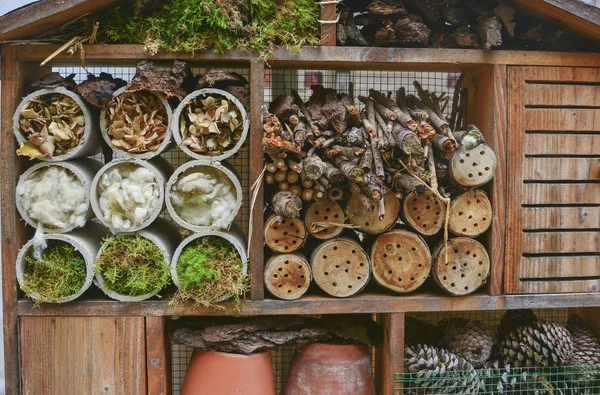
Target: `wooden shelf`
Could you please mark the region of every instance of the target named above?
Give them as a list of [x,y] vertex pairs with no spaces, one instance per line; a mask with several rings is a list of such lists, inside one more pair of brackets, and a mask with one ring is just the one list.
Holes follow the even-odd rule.
[[504,310],[530,308],[552,308],[595,307],[600,306],[600,293],[584,293],[533,295],[514,295],[492,296],[479,293],[461,297],[448,296],[439,292],[418,292],[407,296],[386,295],[370,293],[363,293],[351,298],[338,299],[322,296],[309,296],[293,301],[270,299],[241,301],[239,310],[234,310],[232,302],[222,303],[223,309],[197,307],[190,304],[181,306],[169,306],[168,300],[159,300],[139,302],[121,302],[103,299],[78,300],[65,304],[46,304],[39,307],[33,307],[33,303],[28,299],[19,299],[17,303],[17,315],[22,316],[217,316],[295,315],[334,314],[426,312],[445,311]]

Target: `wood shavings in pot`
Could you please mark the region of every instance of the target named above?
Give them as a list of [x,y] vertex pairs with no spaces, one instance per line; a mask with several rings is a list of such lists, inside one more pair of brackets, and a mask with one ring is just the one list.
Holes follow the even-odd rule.
[[63,229],[75,226],[79,227],[85,224],[88,207],[84,183],[74,174],[65,168],[57,166],[48,166],[32,173],[26,180],[18,185],[17,194],[21,201],[22,206],[30,218],[47,228]]
[[31,157],[31,159],[57,156],[65,154],[77,146],[80,142],[85,130],[85,119],[82,109],[71,97],[61,94],[45,94],[29,100],[20,110],[19,129],[25,136],[28,141],[24,142],[17,151],[18,155]]
[[115,230],[126,230],[143,224],[160,206],[160,199],[159,186],[152,171],[136,164],[123,164],[110,169],[102,175],[98,184],[99,204],[105,221]]
[[193,225],[202,226],[228,227],[236,214],[235,209],[237,196],[235,188],[231,180],[220,170],[207,166],[199,166],[181,177],[173,185],[170,196],[171,202],[178,215],[185,221]]
[[165,107],[157,95],[144,91],[137,92],[126,92],[112,99],[105,114],[104,123],[113,146],[128,153],[141,153],[157,151],[167,135],[168,119]]
[[184,145],[193,151],[204,155],[213,156],[220,155],[234,147],[241,137],[243,129],[243,120],[239,110],[234,103],[223,96],[214,95],[195,99],[189,102],[179,121]]

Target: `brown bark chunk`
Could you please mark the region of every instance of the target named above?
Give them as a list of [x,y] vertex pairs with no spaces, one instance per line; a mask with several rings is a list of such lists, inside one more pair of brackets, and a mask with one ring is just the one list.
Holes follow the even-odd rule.
[[88,79],[76,86],[75,91],[80,95],[91,105],[99,109],[106,109],[108,103],[112,100],[114,91],[126,85],[125,81],[121,79],[115,79],[109,74],[105,73],[101,73],[99,77],[96,77],[91,74],[88,74]]
[[186,66],[184,62],[175,60],[171,70],[157,70],[152,62],[145,60],[138,63],[135,76],[127,86],[127,91],[138,91],[143,90],[162,93],[168,98],[177,97],[180,101],[187,95],[188,91],[193,90],[194,81],[195,81],[190,68]]

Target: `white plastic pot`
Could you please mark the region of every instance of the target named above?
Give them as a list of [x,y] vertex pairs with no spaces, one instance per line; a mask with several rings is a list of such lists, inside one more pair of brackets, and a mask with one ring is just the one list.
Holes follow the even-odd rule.
[[[86,266],[86,279],[84,284],[78,292],[70,296],[63,298],[55,303],[65,303],[76,299],[84,293],[91,285],[94,275],[94,259],[100,247],[102,238],[108,234],[108,230],[98,223],[90,222],[83,228],[77,229],[67,234],[43,234],[43,237],[48,244],[64,242],[71,245],[83,256]],[[25,259],[29,254],[34,245],[37,240],[31,239],[22,248],[17,255],[16,264],[16,272],[18,283],[22,289],[24,286],[24,275],[27,269]],[[46,300],[41,299],[37,293],[29,295],[32,299],[44,302],[51,302]]]
[[[231,224],[241,208],[243,195],[240,181],[233,167],[226,162],[220,163],[220,162],[200,160],[195,160],[188,162],[176,169],[176,170],[170,178],[165,189],[165,201],[168,212],[171,217],[178,225],[195,232],[200,232],[211,229],[214,230],[228,228]],[[201,170],[203,167],[208,168],[215,169],[225,174],[231,181],[235,190],[235,204],[232,209],[230,221],[220,227],[212,225],[201,226],[192,224],[184,220],[179,214],[173,205],[171,198],[173,193],[172,189],[179,179],[192,173],[196,170]]]
[[[247,274],[248,270],[248,265],[246,253],[246,247],[247,245],[245,237],[241,229],[237,225],[233,225],[230,230],[207,230],[197,233],[195,233],[183,240],[176,250],[171,263],[171,276],[174,284],[179,288],[180,287],[177,270],[177,265],[179,258],[183,251],[188,245],[196,240],[204,237],[213,236],[221,237],[233,245],[242,260],[242,273]],[[216,303],[229,299],[231,295],[215,300]]]
[[[184,98],[174,111],[172,127],[174,140],[181,150],[191,157],[196,159],[200,159],[218,161],[226,159],[238,152],[247,138],[249,126],[249,119],[246,111],[243,106],[236,97],[225,91],[218,89],[206,88],[192,92]],[[236,107],[242,118],[242,133],[238,142],[228,150],[220,155],[204,155],[193,151],[183,144],[183,140],[181,132],[179,128],[181,118],[185,112],[188,105],[191,101],[199,97],[214,96],[218,95],[222,96],[231,101]]]
[[20,177],[17,184],[16,193],[16,205],[20,215],[24,219],[27,224],[36,229],[41,228],[41,230],[47,233],[64,233],[73,230],[76,226],[75,224],[62,228],[53,228],[47,227],[35,220],[31,218],[29,214],[22,205],[21,196],[19,192],[22,187],[23,183],[37,171],[45,168],[54,166],[64,168],[68,170],[72,173],[84,184],[85,194],[85,203],[87,208],[86,221],[93,217],[93,213],[90,204],[90,188],[95,174],[102,167],[102,163],[93,159],[86,158],[63,162],[44,162],[36,164],[25,171]]
[[20,111],[31,99],[35,99],[41,96],[53,94],[61,94],[70,97],[78,104],[82,111],[85,120],[84,131],[82,138],[78,145],[65,154],[51,157],[42,157],[38,159],[47,162],[55,162],[84,157],[93,156],[101,153],[101,145],[98,135],[96,118],[93,113],[80,96],[64,88],[61,87],[57,88],[48,88],[38,90],[24,97],[18,106],[13,117],[13,131],[17,140],[19,145],[27,141],[26,135],[19,129],[19,121],[21,118]]
[[[164,106],[167,116],[167,128],[164,140],[156,151],[152,151],[141,153],[130,153],[114,146],[111,141],[112,140],[105,125],[105,117],[106,113],[105,109],[100,112],[99,125],[100,132],[104,140],[114,153],[116,158],[120,157],[140,159],[149,159],[158,156],[168,148],[171,142],[173,122],[173,114],[171,106],[162,94],[154,92],[148,92],[157,97]],[[126,92],[126,87],[122,87],[113,92],[113,98],[118,96]]]
[[[171,260],[181,240],[178,229],[169,221],[159,217],[157,220],[146,228],[134,233],[149,240],[162,250],[164,257],[164,263],[166,267],[170,267]],[[106,295],[115,300],[126,302],[133,302],[145,300],[157,294],[160,290],[137,296],[122,295],[106,287],[102,273],[98,271],[95,274],[95,283]],[[102,245],[95,256],[95,260],[99,259],[104,249],[104,245]]]
[[[92,181],[90,192],[90,199],[92,208],[98,220],[110,229],[112,233],[123,232],[135,232],[147,227],[156,219],[161,212],[164,206],[164,188],[166,183],[173,171],[171,166],[165,158],[157,157],[147,161],[136,159],[121,158],[111,161],[101,168],[95,176]],[[155,182],[158,186],[159,191],[159,201],[154,208],[146,220],[138,226],[133,226],[127,229],[115,229],[112,225],[105,217],[100,206],[100,198],[101,194],[99,190],[101,177],[109,170],[124,165],[135,165],[139,167],[144,167],[153,173]]]

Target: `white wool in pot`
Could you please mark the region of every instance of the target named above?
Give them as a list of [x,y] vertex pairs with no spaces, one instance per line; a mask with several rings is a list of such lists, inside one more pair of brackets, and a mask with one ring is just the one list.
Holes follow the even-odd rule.
[[18,187],[17,191],[23,208],[31,218],[47,228],[56,228],[60,229],[75,226],[79,227],[85,225],[87,209],[85,187],[84,183],[68,169],[57,166],[49,166],[34,172]]
[[229,225],[235,216],[236,198],[236,190],[231,180],[224,173],[217,169],[209,167],[195,167],[195,171],[184,176],[174,183],[171,192],[171,202],[177,213],[184,221],[197,226],[206,226],[225,227]]
[[104,219],[113,229],[126,230],[140,225],[150,218],[155,211],[160,209],[160,202],[159,187],[155,179],[153,172],[146,168],[135,164],[126,164],[112,167],[101,176],[98,184],[99,204]]

